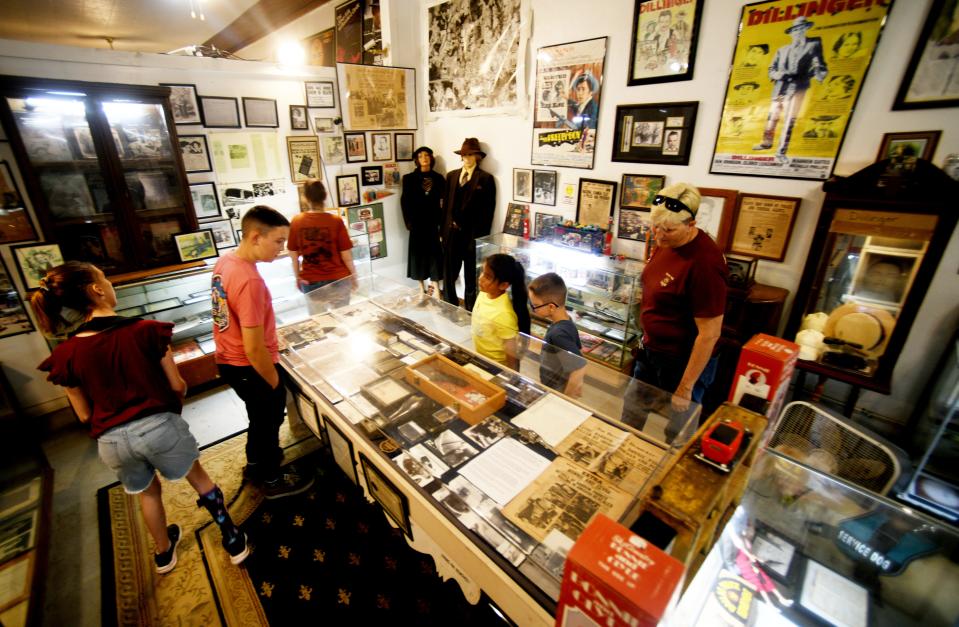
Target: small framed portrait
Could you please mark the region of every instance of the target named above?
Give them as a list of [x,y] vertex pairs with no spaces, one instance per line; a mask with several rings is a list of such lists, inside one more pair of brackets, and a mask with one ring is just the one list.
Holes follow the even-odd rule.
[[617,238],[640,242],[644,242],[648,241],[651,228],[651,215],[648,210],[644,210],[621,207],[619,211],[619,215],[617,227]]
[[360,204],[359,189],[359,179],[357,174],[341,175],[336,177],[338,202],[338,205],[342,207],[353,206]]
[[901,307],[918,267],[918,255],[897,255],[869,250],[861,253],[849,294],[857,301],[890,306],[896,308]]
[[186,173],[213,172],[206,135],[180,135],[178,139],[180,151]]
[[175,124],[202,124],[202,118],[198,98],[196,86],[192,84],[180,84],[160,83],[160,86],[170,87],[170,93],[169,100]]
[[187,262],[200,260],[218,256],[212,229],[203,229],[198,231],[178,233],[173,235],[174,243],[181,262]]
[[576,222],[580,224],[592,225],[604,229],[608,228],[609,220],[613,213],[616,197],[617,182],[609,181],[580,178]]
[[368,492],[382,507],[389,516],[409,538],[413,538],[409,515],[409,505],[406,497],[361,451],[360,456],[360,462],[366,482]]
[[261,128],[279,128],[279,122],[277,104],[275,99],[257,98],[242,97],[245,123],[246,127]]
[[556,205],[557,174],[555,170],[533,170],[533,197],[532,202],[538,204],[554,206]]
[[532,202],[533,198],[532,185],[533,172],[531,169],[513,168],[513,199],[519,202]]
[[290,105],[290,124],[291,130],[309,130],[309,119],[307,113],[307,107],[302,105]]
[[27,244],[10,247],[15,260],[25,289],[31,291],[40,288],[40,280],[44,278],[48,270],[65,262],[58,243],[40,243],[38,244]]
[[876,161],[888,159],[894,164],[904,166],[909,170],[915,163],[916,159],[932,160],[941,135],[941,130],[931,131],[892,133],[884,134]]
[[332,117],[326,117],[324,113],[311,111],[308,110],[308,117],[312,120],[313,128],[316,133],[329,133],[334,131],[334,122]]
[[413,157],[413,153],[414,133],[395,133],[394,136],[395,158],[396,161],[412,161]]
[[393,159],[392,150],[392,145],[390,133],[386,132],[375,132],[370,134],[372,147],[372,161],[389,161]]
[[224,220],[211,221],[204,224],[204,228],[212,231],[215,247],[219,250],[231,248],[237,246],[237,239],[230,219],[222,219]]
[[215,183],[212,182],[190,183],[190,190],[196,217],[200,221],[216,219],[222,217],[222,210]]
[[346,153],[344,136],[338,135],[320,137],[322,156],[326,165],[335,165],[344,163]]
[[623,174],[620,202],[621,208],[640,209],[649,211],[652,205],[652,201],[663,187],[665,180],[665,175],[651,175]]
[[346,160],[348,163],[368,161],[366,145],[366,138],[365,133],[345,133],[346,151]]
[[333,81],[305,81],[306,106],[312,108],[335,108],[334,85]]
[[383,185],[383,166],[365,166],[361,168],[362,182],[363,186]]
[[199,99],[204,128],[241,128],[238,99],[230,97],[200,96]]

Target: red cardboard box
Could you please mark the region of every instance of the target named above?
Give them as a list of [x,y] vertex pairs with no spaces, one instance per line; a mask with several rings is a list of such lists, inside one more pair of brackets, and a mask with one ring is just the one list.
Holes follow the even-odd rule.
[[575,543],[566,560],[555,625],[559,627],[584,627],[596,625],[607,627],[636,627],[657,625],[678,600],[685,569],[681,562],[662,551],[603,514],[597,514]]
[[799,353],[799,345],[784,339],[764,334],[757,334],[744,345],[740,355],[728,400],[732,403],[765,415],[771,419],[777,416],[782,406]]

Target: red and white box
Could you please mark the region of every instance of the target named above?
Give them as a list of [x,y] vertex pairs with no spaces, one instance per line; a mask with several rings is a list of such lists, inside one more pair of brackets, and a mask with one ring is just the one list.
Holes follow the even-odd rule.
[[732,403],[765,415],[771,419],[777,416],[783,404],[798,357],[800,348],[798,344],[781,338],[764,334],[757,334],[744,345],[740,355],[728,400]]
[[677,603],[684,575],[684,567],[682,563],[603,514],[597,514],[575,543],[566,560],[556,619],[555,627],[636,627],[657,625]]

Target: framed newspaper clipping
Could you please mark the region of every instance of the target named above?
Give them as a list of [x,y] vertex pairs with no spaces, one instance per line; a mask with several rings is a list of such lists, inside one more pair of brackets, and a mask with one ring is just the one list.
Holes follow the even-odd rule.
[[750,257],[781,262],[785,257],[800,203],[801,198],[742,193],[739,197],[737,210],[728,252]]
[[831,175],[853,110],[869,66],[891,3],[867,2],[830,3],[828,11],[823,6],[811,5],[800,15],[793,0],[768,0],[744,5],[711,166],[710,173],[824,180]]
[[344,129],[354,131],[375,131],[413,129],[417,128],[415,97],[415,74],[413,68],[374,66],[337,63],[337,74]]
[[700,19],[704,0],[689,0],[665,3],[660,0],[635,0],[629,74],[627,84],[632,85],[688,80],[692,79]]

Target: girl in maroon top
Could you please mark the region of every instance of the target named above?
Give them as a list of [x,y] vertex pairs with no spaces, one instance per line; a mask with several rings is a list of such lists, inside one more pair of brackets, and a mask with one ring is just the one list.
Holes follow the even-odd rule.
[[176,564],[176,548],[181,536],[179,525],[167,525],[157,470],[169,481],[185,477],[199,494],[198,505],[207,508],[221,529],[223,546],[237,565],[249,554],[246,536],[232,521],[225,507],[223,494],[200,465],[197,444],[180,414],[186,386],[174,363],[171,349],[172,323],[117,316],[114,310],[117,302],[113,286],[100,269],[91,264],[72,261],[49,270],[31,300],[41,328],[48,336],[58,335],[65,325],[62,311],[65,307],[81,314],[84,321],[38,368],[49,373],[48,380],[66,388],[67,396],[81,422],[90,424],[92,437],[97,439],[100,458],[116,472],[127,493],[138,494],[144,519],[157,547],[154,557],[157,573],[168,573]]

